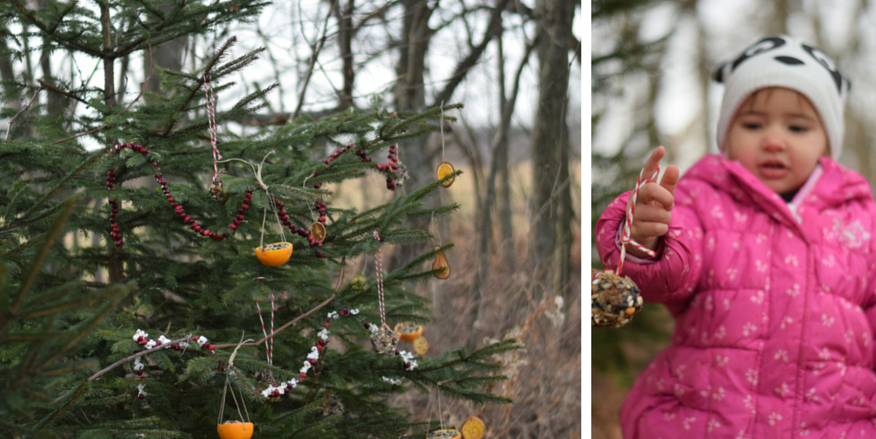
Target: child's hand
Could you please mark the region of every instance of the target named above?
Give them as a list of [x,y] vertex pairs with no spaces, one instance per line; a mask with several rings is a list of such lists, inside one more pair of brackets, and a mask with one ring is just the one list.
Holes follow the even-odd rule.
[[[643,246],[652,250],[656,249],[659,242],[659,238],[667,233],[671,215],[670,211],[674,208],[674,194],[679,178],[679,169],[673,165],[668,165],[659,183],[651,182],[640,186],[631,228],[631,238]],[[665,150],[663,146],[659,146],[651,155],[645,165],[643,175],[645,179],[657,170],[660,160],[665,156]],[[642,258],[649,256],[629,244],[626,250],[630,255]]]

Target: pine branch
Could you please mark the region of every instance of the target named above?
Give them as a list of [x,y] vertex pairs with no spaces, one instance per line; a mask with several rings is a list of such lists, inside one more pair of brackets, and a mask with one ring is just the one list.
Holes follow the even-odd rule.
[[[299,321],[308,317],[320,309],[326,306],[335,299],[335,295],[333,295],[326,300],[309,311],[286,323],[273,332],[274,335],[291,326]],[[240,346],[258,346],[265,342],[268,337],[265,337],[257,342],[245,343],[240,344]],[[239,344],[221,344],[214,347],[217,349],[222,348],[237,347]]]

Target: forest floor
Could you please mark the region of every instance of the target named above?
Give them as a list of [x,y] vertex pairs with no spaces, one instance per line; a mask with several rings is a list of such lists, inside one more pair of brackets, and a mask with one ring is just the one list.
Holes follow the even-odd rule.
[[[472,173],[464,173],[449,189],[441,189],[444,202],[458,202],[461,207],[457,213],[440,220],[449,236],[441,236],[441,243],[453,242],[456,246],[445,253],[452,272],[450,279],[430,281],[421,287],[420,293],[433,302],[433,321],[423,328],[430,347],[426,357],[470,343],[474,349],[493,341],[513,337],[526,347],[495,359],[505,366],[499,373],[510,378],[484,390],[515,400],[512,405],[478,404],[453,399],[450,395],[434,392],[428,394],[413,390],[395,398],[394,404],[408,407],[417,422],[442,418],[446,426],[459,428],[469,416],[478,416],[486,423],[486,438],[543,439],[580,438],[582,433],[581,420],[581,348],[582,344],[581,307],[580,163],[572,165],[576,221],[573,226],[572,275],[562,298],[552,294],[540,300],[533,298],[534,278],[529,259],[529,232],[526,202],[530,172],[528,162],[511,169],[515,267],[509,269],[501,253],[494,251],[489,255],[490,274],[483,297],[485,307],[481,321],[475,321],[477,303],[473,299],[478,262],[476,200]],[[393,195],[387,193],[379,196],[350,202],[363,209],[385,201]],[[358,198],[360,185],[334,188],[336,197]],[[500,241],[499,231],[494,229],[494,244]],[[401,349],[412,350],[411,344],[402,342]],[[477,330],[475,338],[469,334]]]

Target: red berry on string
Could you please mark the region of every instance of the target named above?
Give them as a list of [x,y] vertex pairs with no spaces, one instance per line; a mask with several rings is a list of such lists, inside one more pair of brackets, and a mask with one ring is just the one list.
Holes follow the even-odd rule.
[[313,185],[313,188],[316,189],[320,189],[321,187],[321,183],[317,183]]
[[341,316],[345,316],[349,315],[349,310],[347,309],[343,309],[339,310],[339,315]]
[[411,365],[411,363],[407,362],[409,363],[405,363],[405,367],[406,369],[410,369]]
[[136,373],[138,376],[142,376],[142,372],[143,374],[142,370],[137,370]]
[[281,207],[281,211],[283,211],[282,209],[284,206],[285,205],[283,201],[277,199],[276,204],[280,209]]
[[311,365],[315,365],[316,364],[316,360],[314,359],[310,359],[308,360]]
[[141,393],[139,395],[138,393],[138,397],[141,401],[142,400],[145,398],[145,395]]
[[140,380],[144,380],[147,378],[145,376],[141,376],[140,379]]
[[329,321],[328,321],[324,323],[324,328],[327,328],[325,329],[329,328]]
[[317,346],[318,351],[322,351],[324,348],[324,346]]
[[202,229],[200,225],[195,222],[193,222],[191,226],[191,227],[195,232],[200,233]]
[[238,225],[233,223],[228,226],[231,230],[235,230],[236,231],[238,227]]
[[214,344],[209,344],[207,345],[204,346],[208,349],[207,350],[213,351],[215,348]]
[[371,325],[369,324],[371,323],[365,322],[363,320],[363,326],[367,329],[369,329]]
[[306,373],[302,373],[304,372],[300,373],[300,379],[302,380],[306,379]]
[[320,216],[318,221],[321,223],[325,224],[326,220],[326,217],[323,215]]

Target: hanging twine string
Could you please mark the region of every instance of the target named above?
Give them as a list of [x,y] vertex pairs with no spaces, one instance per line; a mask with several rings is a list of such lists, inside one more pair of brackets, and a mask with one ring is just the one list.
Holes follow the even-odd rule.
[[214,164],[214,183],[219,181],[218,162],[222,157],[217,147],[217,128],[215,118],[215,100],[211,75],[207,73],[204,78],[207,100],[208,130],[210,134]]
[[654,257],[656,252],[643,246],[635,241],[631,237],[631,227],[635,211],[635,207],[637,200],[639,190],[642,185],[656,180],[660,171],[659,165],[655,172],[643,182],[643,177],[644,169],[641,170],[634,190],[631,197],[622,233],[621,242],[621,251],[616,274],[620,277],[626,253],[626,245],[628,244],[645,253],[650,257]]
[[[379,247],[375,251],[375,268],[377,280],[379,305],[379,311],[381,322],[381,328],[386,327],[385,318],[384,290],[383,287],[383,273],[380,250]],[[380,238],[376,229],[373,233],[374,238],[379,242]]]
[[440,131],[442,146],[442,162],[446,162],[445,149],[444,137],[443,130],[443,100],[440,105],[440,124],[439,122]]
[[[240,406],[233,391],[233,386],[230,385],[229,378],[229,374],[233,368],[233,362],[240,347],[245,343],[252,342],[250,339],[244,340],[245,333],[242,333],[241,339],[237,346],[229,358],[228,362],[228,366],[225,373],[226,377],[217,423],[221,430],[227,392],[230,388],[237,409],[242,422],[244,422],[243,413],[240,412]],[[241,398],[246,416],[246,422],[251,422],[249,417],[244,398]]]

